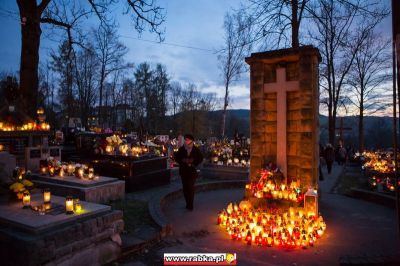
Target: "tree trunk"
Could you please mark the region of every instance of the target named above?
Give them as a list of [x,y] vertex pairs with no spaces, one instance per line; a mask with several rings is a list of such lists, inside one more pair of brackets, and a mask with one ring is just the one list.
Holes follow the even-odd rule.
[[40,15],[36,4],[36,0],[17,0],[21,19],[21,34],[22,42],[20,68],[20,92],[22,99],[22,107],[27,114],[33,118],[35,118],[35,113],[37,106],[38,84],[38,76],[39,50],[41,33],[40,24]]
[[363,114],[363,110],[364,109],[360,108],[359,121],[359,129],[358,127],[359,133],[359,151],[361,154],[364,150],[364,129],[363,118],[364,120]]
[[226,84],[225,89],[224,105],[222,117],[221,134],[222,138],[224,138],[225,134],[226,119],[226,115],[228,104],[228,84]]
[[[103,90],[104,86],[105,74],[104,63],[101,68],[100,80],[99,89],[99,114],[98,112],[99,119],[99,123],[103,128],[104,126],[104,122],[105,120],[103,116],[104,112],[103,111]],[[107,96],[106,99],[108,98]]]
[[336,128],[335,121],[336,123],[335,118],[330,112],[329,115],[328,121],[329,129],[329,143],[333,145],[335,145],[335,126]]
[[299,29],[298,10],[298,0],[293,0],[291,1],[292,15],[291,25],[292,33],[292,48],[296,48],[295,49],[299,48]]

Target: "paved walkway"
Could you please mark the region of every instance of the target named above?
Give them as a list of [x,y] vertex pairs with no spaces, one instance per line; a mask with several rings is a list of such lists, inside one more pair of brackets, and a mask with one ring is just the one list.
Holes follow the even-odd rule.
[[243,243],[230,240],[225,233],[216,224],[217,213],[231,201],[239,202],[243,198],[244,189],[219,190],[200,193],[196,195],[195,206],[195,212],[185,211],[183,198],[170,203],[165,209],[166,214],[173,226],[174,235],[170,242],[175,244],[157,250],[155,256],[162,258],[164,252],[237,252],[239,265],[338,265],[340,257],[347,255],[354,256],[362,256],[366,254],[389,254],[399,249],[400,243],[397,237],[395,213],[393,209],[331,193],[341,171],[343,167],[335,165],[332,172],[329,176],[324,168],[324,181],[320,182],[322,197],[320,201],[320,210],[327,224],[327,231],[314,247],[303,250],[287,250],[275,248],[248,246]]

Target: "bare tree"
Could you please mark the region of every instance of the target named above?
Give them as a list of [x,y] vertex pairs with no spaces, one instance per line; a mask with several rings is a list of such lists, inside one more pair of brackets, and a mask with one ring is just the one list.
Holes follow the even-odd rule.
[[176,113],[177,114],[179,106],[181,101],[182,93],[182,87],[180,83],[176,81],[175,81],[170,84],[169,95],[170,102],[172,109],[172,114],[175,118]]
[[[113,73],[133,66],[129,64],[124,64],[123,58],[128,51],[127,47],[118,41],[117,28],[115,24],[113,24],[108,27],[101,26],[96,30],[92,31],[94,36],[96,53],[98,57],[100,65],[99,92],[99,110],[103,110],[103,96],[104,84],[108,76]],[[104,120],[103,114],[101,112],[99,115],[101,121],[99,122],[102,124]]]
[[313,15],[316,27],[316,33],[312,32],[312,36],[316,41],[322,56],[321,80],[320,85],[324,91],[325,98],[321,99],[321,103],[325,104],[328,110],[329,128],[329,142],[334,144],[335,136],[336,118],[338,109],[344,102],[343,92],[349,72],[357,54],[369,35],[383,18],[388,14],[387,10],[376,2],[369,1],[366,5],[364,2],[357,1],[341,3],[333,0],[319,0],[318,5],[314,8]]
[[75,104],[74,87],[73,89],[74,83],[75,51],[71,49],[70,43],[66,39],[59,47],[57,52],[53,52],[50,54],[51,58],[50,65],[52,70],[58,74],[58,94],[60,98],[60,102],[63,106],[62,111],[69,117],[76,116],[76,109],[74,105]]
[[359,134],[359,151],[364,152],[364,113],[371,114],[384,109],[387,107],[388,103],[387,95],[384,94],[386,89],[384,83],[390,80],[391,57],[390,50],[391,41],[382,37],[382,36],[371,31],[366,38],[365,41],[355,55],[355,59],[348,76],[347,81],[351,88],[351,92],[349,97],[358,110],[359,122],[358,128]]
[[246,43],[250,38],[250,31],[248,25],[249,23],[248,18],[246,19],[243,13],[236,13],[232,15],[228,13],[225,16],[224,24],[225,36],[225,43],[223,48],[220,52],[218,58],[220,62],[220,66],[224,80],[225,93],[223,107],[221,131],[221,137],[225,136],[226,115],[229,104],[229,88],[232,83],[240,77],[240,76],[246,69],[244,58],[250,53],[252,45]]
[[[111,12],[113,5],[123,1],[113,0],[98,0],[100,1],[89,0],[83,5],[81,1],[73,0],[42,0],[38,5],[37,0],[16,0],[18,5],[21,22],[21,29],[22,41],[21,52],[20,75],[20,84],[24,109],[32,116],[37,106],[39,53],[40,41],[42,32],[41,25],[48,24],[60,27],[66,31],[69,40],[72,38],[72,33],[79,21],[87,18],[94,14],[104,26],[110,22],[108,16]],[[149,27],[150,31],[155,33],[162,39],[164,31],[161,26],[165,19],[164,10],[160,7],[152,0],[126,0],[126,8],[125,12],[130,14],[134,23],[135,28],[140,34],[145,28]],[[72,19],[64,20],[65,17],[60,15],[65,13],[63,8],[75,7],[80,6],[67,14],[72,15]]]
[[94,105],[96,98],[96,86],[99,68],[99,63],[97,58],[93,47],[90,49],[81,49],[77,54],[75,58],[75,79],[77,90],[77,100],[79,108],[79,112],[82,123],[85,127],[87,124],[88,118],[93,111],[92,108]]

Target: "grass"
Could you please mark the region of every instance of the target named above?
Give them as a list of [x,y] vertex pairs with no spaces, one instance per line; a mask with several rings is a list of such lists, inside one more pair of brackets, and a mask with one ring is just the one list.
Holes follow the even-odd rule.
[[144,201],[136,200],[118,200],[120,201],[115,201],[111,203],[112,209],[119,210],[123,211],[123,217],[125,225],[125,231],[128,233],[134,233],[137,228],[143,225],[149,225],[155,227],[157,227],[150,214],[148,208],[148,202]]
[[349,194],[351,193],[351,189],[354,188],[358,188],[365,189],[366,187],[365,181],[362,181],[362,173],[358,168],[354,167],[347,167],[345,171],[341,177],[340,178],[337,188],[337,192],[344,195]]

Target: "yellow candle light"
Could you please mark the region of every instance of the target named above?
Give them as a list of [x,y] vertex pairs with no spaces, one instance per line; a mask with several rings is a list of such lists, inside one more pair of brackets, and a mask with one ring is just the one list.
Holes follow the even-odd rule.
[[42,167],[41,169],[41,173],[44,174],[46,174],[47,170],[47,168],[46,167]]
[[29,192],[27,191],[26,190],[23,194],[22,203],[23,201],[23,208],[29,208],[30,206],[31,197]]
[[111,153],[113,150],[112,146],[108,145],[106,147],[106,151],[107,153]]
[[79,168],[78,170],[78,174],[80,178],[82,178],[84,174],[84,172],[83,168]]
[[94,175],[94,168],[89,168],[89,170],[88,175],[89,179],[93,179]]
[[73,214],[74,212],[74,208],[73,201],[72,197],[68,196],[67,195],[65,203],[66,209],[66,214]]
[[78,198],[77,200],[76,198],[75,203],[75,207],[74,205],[75,212],[80,213],[82,210],[82,206]]
[[50,203],[51,201],[51,193],[49,189],[44,189],[43,194],[44,203]]

